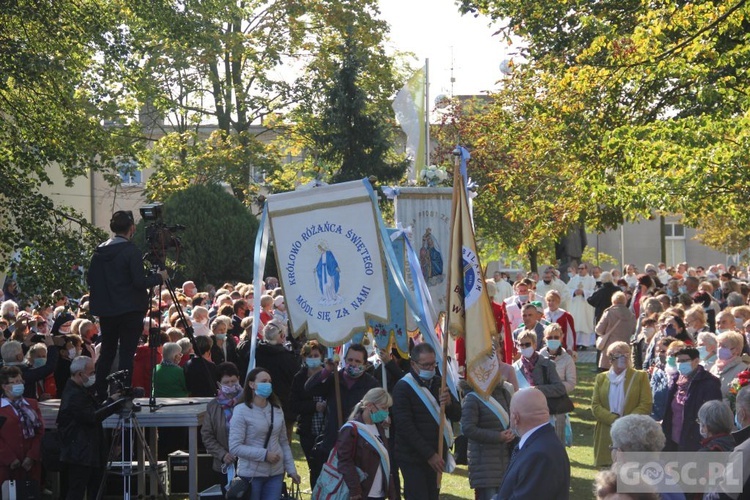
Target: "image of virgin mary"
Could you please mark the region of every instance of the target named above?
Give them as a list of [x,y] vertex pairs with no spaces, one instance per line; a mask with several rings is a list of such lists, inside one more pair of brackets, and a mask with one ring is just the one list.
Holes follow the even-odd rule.
[[321,295],[320,304],[328,306],[338,304],[344,299],[338,294],[340,283],[340,271],[338,263],[334,255],[329,249],[326,241],[320,241],[317,246],[320,252],[320,256],[315,269],[319,290]]
[[432,235],[431,228],[427,228],[422,239],[422,246],[420,250],[420,264],[424,278],[428,286],[433,286],[442,283],[444,279],[443,270],[443,259],[434,236]]

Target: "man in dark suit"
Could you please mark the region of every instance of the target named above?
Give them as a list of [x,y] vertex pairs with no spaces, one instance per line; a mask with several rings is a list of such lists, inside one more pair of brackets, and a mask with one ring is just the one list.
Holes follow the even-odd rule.
[[499,492],[496,498],[500,500],[516,499],[520,500],[549,499],[568,499],[570,486],[570,463],[564,446],[556,435],[554,427],[549,425],[550,417],[545,396],[537,389],[531,388],[518,391],[511,400],[510,415],[510,428],[521,440],[514,450]]

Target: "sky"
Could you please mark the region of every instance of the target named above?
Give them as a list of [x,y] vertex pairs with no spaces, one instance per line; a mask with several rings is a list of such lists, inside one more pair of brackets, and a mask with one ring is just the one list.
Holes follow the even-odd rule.
[[441,94],[451,96],[451,66],[454,74],[453,95],[479,94],[496,88],[496,83],[502,76],[499,69],[500,63],[508,58],[512,50],[500,35],[491,35],[498,29],[498,25],[493,29],[488,18],[460,14],[454,0],[380,0],[381,17],[391,25],[390,48],[413,53],[416,58],[413,62],[414,67],[420,67],[425,59],[429,57],[430,89],[430,99],[434,104],[434,98]]

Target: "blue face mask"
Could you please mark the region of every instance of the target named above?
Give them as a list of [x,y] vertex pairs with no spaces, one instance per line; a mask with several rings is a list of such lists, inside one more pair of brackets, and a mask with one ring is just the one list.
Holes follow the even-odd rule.
[[707,359],[709,355],[706,347],[704,346],[698,346],[697,349],[699,353],[700,359],[703,360]]
[[743,428],[738,418],[737,414],[735,414],[734,421],[736,426],[738,430],[742,430]]
[[667,359],[667,365],[672,367],[676,367],[676,357],[674,356],[668,356]]
[[425,380],[430,380],[434,377],[436,373],[436,369],[428,370],[420,369],[419,372],[419,377]]
[[554,352],[555,352],[559,349],[561,345],[561,341],[557,339],[549,339],[548,341],[547,339],[547,344],[549,351]]
[[36,368],[41,367],[45,365],[47,360],[46,358],[35,358],[33,361],[33,367]]
[[381,423],[387,419],[389,414],[387,410],[379,410],[375,412],[372,412],[370,415],[372,422],[376,424]]
[[268,382],[260,382],[256,384],[255,394],[259,396],[264,398],[268,398],[272,393],[272,383]]
[[308,368],[317,368],[321,366],[322,364],[322,359],[320,358],[306,358],[305,362]]
[[226,340],[227,335],[225,334],[216,334],[215,336],[217,340]]
[[677,333],[673,325],[671,325],[671,324],[667,326],[665,330],[666,335],[670,337],[675,337]]
[[679,373],[686,376],[693,371],[692,365],[691,362],[687,361],[688,362],[680,362],[677,364]]
[[11,395],[15,397],[19,397],[23,395],[24,391],[24,384],[13,384],[11,390]]

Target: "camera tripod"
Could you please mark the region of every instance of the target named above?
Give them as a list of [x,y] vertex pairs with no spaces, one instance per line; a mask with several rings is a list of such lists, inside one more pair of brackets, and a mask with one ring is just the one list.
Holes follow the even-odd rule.
[[[132,404],[130,400],[129,407],[120,411],[117,424],[113,430],[108,462],[99,489],[97,500],[101,500],[105,489],[107,477],[111,475],[123,477],[123,499],[128,500],[132,499],[131,492],[133,485],[131,479],[139,475],[148,473],[158,486],[158,497],[167,500],[166,488],[159,476],[158,464],[149,447],[142,428],[139,423]],[[146,460],[148,464],[144,463],[142,468],[137,467],[133,471],[133,434],[135,434],[145,453]],[[113,462],[112,455],[119,440],[121,448],[120,462],[122,469],[119,473],[113,469]]]

